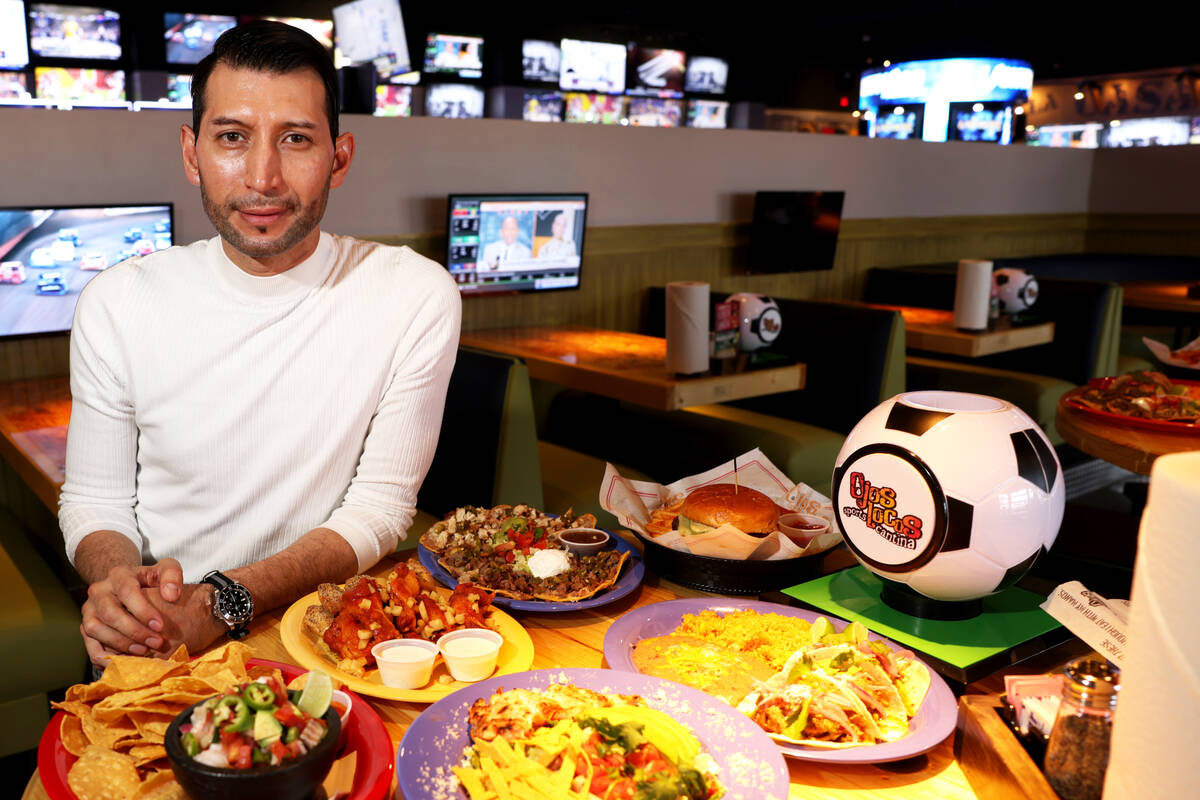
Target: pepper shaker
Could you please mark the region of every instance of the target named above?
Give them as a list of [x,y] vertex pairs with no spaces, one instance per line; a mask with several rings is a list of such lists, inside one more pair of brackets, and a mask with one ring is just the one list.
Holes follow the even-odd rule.
[[1101,800],[1109,754],[1113,718],[1119,687],[1119,669],[1099,657],[1086,657],[1072,661],[1065,669],[1062,699],[1047,746],[1044,769],[1047,780],[1062,800]]

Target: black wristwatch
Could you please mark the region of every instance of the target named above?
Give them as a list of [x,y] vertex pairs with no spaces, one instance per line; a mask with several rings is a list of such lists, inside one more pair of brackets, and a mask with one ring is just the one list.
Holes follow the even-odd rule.
[[213,609],[214,616],[228,626],[228,635],[231,639],[240,640],[249,633],[247,626],[253,616],[254,608],[253,598],[246,587],[214,569],[202,578],[202,582],[212,585],[215,589]]

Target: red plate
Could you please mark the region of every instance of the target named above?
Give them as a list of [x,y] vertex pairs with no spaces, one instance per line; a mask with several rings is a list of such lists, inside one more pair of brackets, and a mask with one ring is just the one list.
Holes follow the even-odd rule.
[[[1090,407],[1078,400],[1078,396],[1088,388],[1104,388],[1115,379],[1110,377],[1091,379],[1088,387],[1080,387],[1067,393],[1064,398],[1064,403],[1071,408],[1110,423],[1162,432],[1188,434],[1193,434],[1200,430],[1200,422],[1179,422],[1167,420],[1150,419],[1128,416]],[[1172,379],[1173,384],[1191,387],[1193,390],[1200,389],[1200,381],[1176,380]],[[1200,392],[1193,391],[1193,396],[1200,395]]]
[[[394,767],[392,742],[380,718],[368,703],[354,693],[346,692],[352,699],[352,710],[346,732],[346,741],[342,756],[352,752],[356,753],[354,780],[351,791],[343,800],[377,800],[386,796],[390,790]],[[39,776],[50,800],[79,800],[67,784],[67,773],[77,758],[66,750],[61,741],[60,726],[67,713],[59,711],[50,721],[41,739],[37,759]],[[290,681],[306,671],[295,666],[265,659],[252,658],[246,663],[276,668]]]

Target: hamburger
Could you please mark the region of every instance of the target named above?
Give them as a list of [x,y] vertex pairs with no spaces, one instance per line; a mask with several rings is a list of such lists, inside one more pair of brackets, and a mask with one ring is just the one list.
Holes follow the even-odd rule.
[[776,503],[763,493],[746,487],[738,487],[733,484],[711,484],[697,488],[688,494],[679,510],[677,530],[682,535],[700,534],[729,523],[745,534],[765,535],[776,531],[780,510]]

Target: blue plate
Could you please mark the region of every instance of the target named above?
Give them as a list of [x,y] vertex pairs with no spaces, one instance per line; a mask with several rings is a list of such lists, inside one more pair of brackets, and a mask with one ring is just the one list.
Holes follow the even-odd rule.
[[[626,613],[613,622],[606,632],[603,645],[605,659],[611,669],[638,672],[632,656],[634,646],[643,639],[671,634],[681,623],[684,615],[710,610],[723,615],[734,611],[751,610],[762,614],[771,613],[813,621],[823,616],[840,630],[849,623],[833,615],[774,603],[728,598],[696,598],[666,601],[641,606]],[[873,764],[906,759],[923,753],[938,745],[954,732],[957,719],[957,701],[949,687],[938,673],[930,669],[931,685],[917,713],[910,722],[909,733],[896,741],[843,749],[826,749],[785,742],[776,743],[781,752],[796,759],[836,764]],[[894,650],[907,649],[871,631],[869,639],[882,641]]]
[[408,727],[397,749],[395,772],[400,790],[406,798],[467,797],[464,791],[454,788],[457,783],[450,768],[461,764],[464,750],[470,742],[468,718],[469,707],[477,700],[491,696],[495,691],[519,688],[540,689],[552,683],[570,684],[602,692],[640,695],[650,706],[665,712],[690,729],[721,768],[719,774],[728,799],[786,800],[789,790],[788,769],[779,750],[756,724],[721,700],[682,685],[641,674],[589,668],[560,668],[497,676],[458,691],[432,704]]
[[[626,596],[639,586],[644,578],[645,566],[639,553],[623,538],[609,532],[616,550],[620,552],[628,552],[629,556],[616,583],[608,589],[590,598],[573,602],[565,602],[515,599],[497,595],[492,604],[516,610],[546,612],[582,610],[604,605]],[[436,555],[423,545],[418,545],[418,555],[420,562],[439,581],[453,589],[459,581],[438,563]]]

